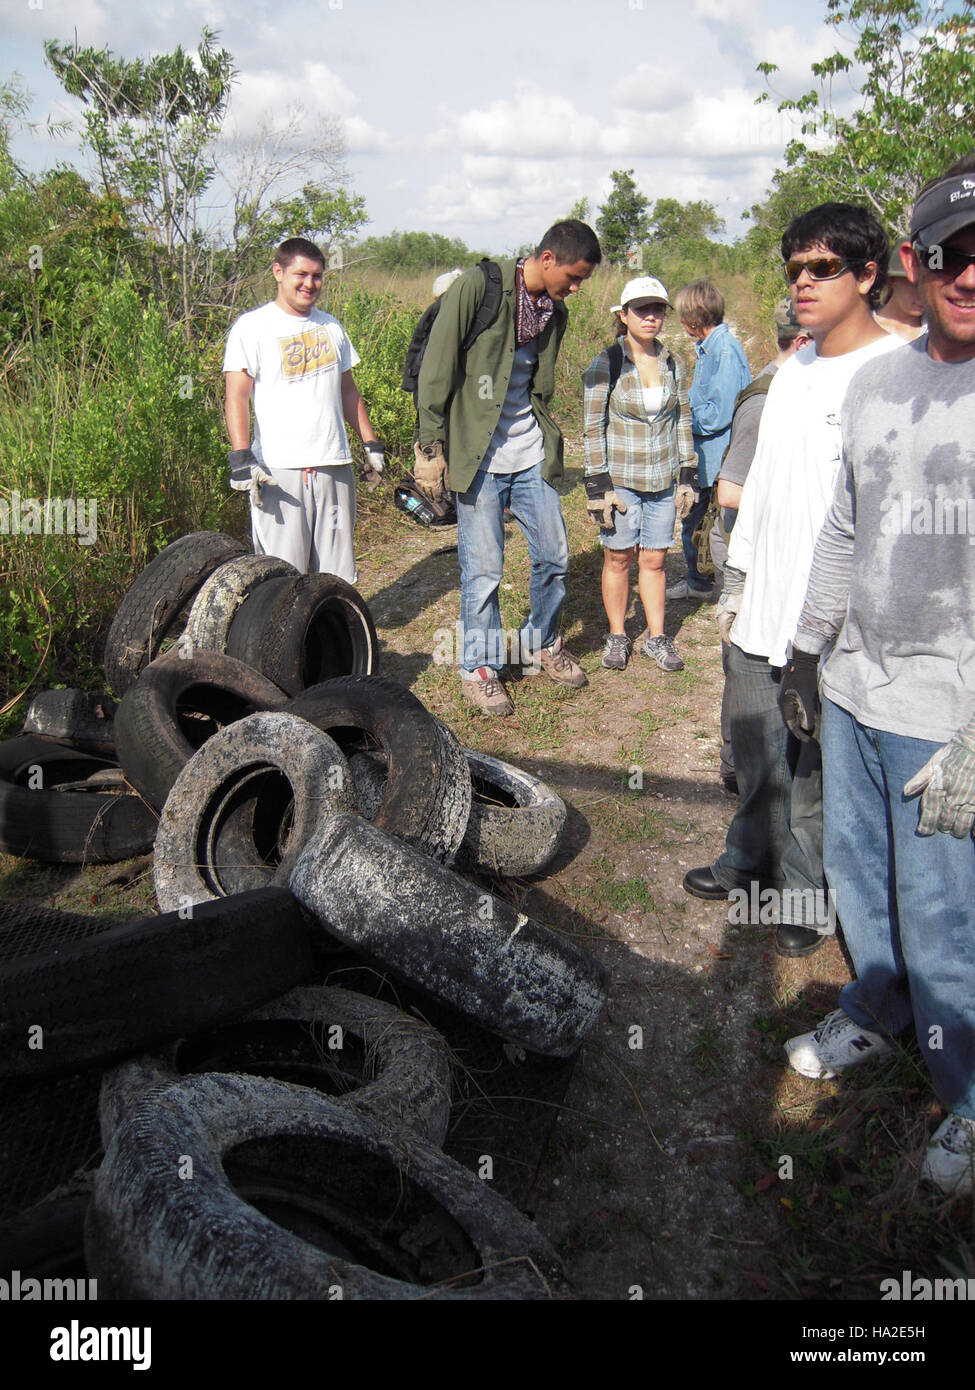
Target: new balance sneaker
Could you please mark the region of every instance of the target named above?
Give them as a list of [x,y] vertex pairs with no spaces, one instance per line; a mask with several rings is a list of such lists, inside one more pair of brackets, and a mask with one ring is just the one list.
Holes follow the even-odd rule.
[[472,672],[462,672],[462,691],[464,698],[470,701],[485,714],[491,716],[506,716],[513,713],[514,707],[496,671],[486,667],[481,667]]
[[550,647],[541,649],[537,655],[538,665],[526,668],[525,675],[545,674],[558,683],[577,688],[588,686],[588,680],[579,663],[572,657],[560,635]]
[[784,1044],[789,1065],[802,1075],[814,1079],[829,1079],[856,1065],[891,1052],[894,1046],[886,1037],[861,1027],[840,1008],[827,1016],[813,1032],[792,1038]]
[[710,600],[713,596],[713,585],[698,586],[685,579],[666,588],[665,593],[667,599],[689,599],[703,601]]
[[933,1135],[921,1165],[920,1178],[934,1183],[948,1196],[966,1195],[972,1191],[975,1162],[975,1121],[951,1112]]
[[628,663],[632,648],[631,640],[624,634],[618,634],[610,633],[606,638],[602,662],[603,667],[618,670],[624,670]]
[[683,669],[684,664],[673,642],[664,635],[652,637],[648,635],[643,644],[643,651],[645,655],[654,660],[660,669],[667,671],[678,671]]

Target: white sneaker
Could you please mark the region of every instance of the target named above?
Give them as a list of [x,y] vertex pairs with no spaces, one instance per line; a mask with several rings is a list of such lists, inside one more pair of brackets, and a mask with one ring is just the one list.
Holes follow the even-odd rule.
[[920,1179],[935,1183],[947,1196],[966,1195],[972,1191],[975,1162],[975,1121],[951,1112],[932,1137],[920,1169]]
[[855,1065],[891,1052],[895,1046],[886,1037],[861,1027],[841,1009],[836,1009],[821,1022],[815,1031],[792,1038],[785,1043],[785,1050],[789,1065],[802,1075],[814,1079],[829,1079]]

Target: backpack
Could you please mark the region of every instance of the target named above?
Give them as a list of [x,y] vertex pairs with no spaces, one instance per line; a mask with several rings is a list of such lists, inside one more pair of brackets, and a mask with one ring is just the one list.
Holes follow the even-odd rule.
[[[715,567],[711,552],[711,532],[716,529],[727,546],[731,536],[725,530],[717,500],[717,484],[713,488],[707,511],[700,524],[693,533],[692,540],[698,551],[697,563],[699,571],[706,576],[715,576]],[[768,392],[774,373],[763,372],[742,389],[736,397],[731,424],[732,432],[735,418],[742,404],[750,397]],[[722,460],[722,464],[731,446],[730,439]]]
[[[472,324],[461,345],[463,352],[468,352],[480,335],[497,320],[502,298],[502,279],[500,265],[487,258],[483,258],[477,263],[485,282],[484,293]],[[419,373],[433,323],[437,316],[442,300],[442,295],[430,304],[417,322],[406,355],[401,383],[402,389],[412,395],[416,405]]]

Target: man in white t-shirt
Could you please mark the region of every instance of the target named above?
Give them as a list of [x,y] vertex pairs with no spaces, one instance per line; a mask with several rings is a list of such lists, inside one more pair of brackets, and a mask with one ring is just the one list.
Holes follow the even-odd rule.
[[[304,238],[290,238],[277,249],[273,269],[278,291],[275,300],[238,318],[229,332],[224,361],[226,385],[225,414],[231,445],[231,487],[250,492],[254,552],[285,558],[301,572],[329,572],[354,584],[356,577],[353,543],[355,515],[355,481],[344,421],[353,426],[364,442],[369,461],[363,476],[374,485],[383,471],[384,457],[351,371],[360,360],[337,319],[314,308],[322,287],[325,260],[319,248]],[[255,427],[251,442],[250,403],[253,395]]]
[[740,798],[722,853],[713,865],[689,871],[683,881],[684,890],[699,897],[747,899],[750,911],[729,915],[729,921],[751,920],[751,903],[773,889],[769,918],[777,923],[776,947],[781,955],[802,956],[818,948],[833,924],[823,890],[821,761],[818,741],[801,742],[783,728],[776,696],[805,592],[814,546],[830,502],[841,460],[840,408],[850,379],[868,360],[902,345],[876,325],[872,311],[886,280],[888,245],[882,227],[870,213],[853,205],[829,203],[797,217],[784,232],[781,250],[799,325],[814,340],[780,368],[769,389],[753,463],[743,489],[725,571],[725,587],[716,617],[723,639],[729,640],[728,691],[732,744]]

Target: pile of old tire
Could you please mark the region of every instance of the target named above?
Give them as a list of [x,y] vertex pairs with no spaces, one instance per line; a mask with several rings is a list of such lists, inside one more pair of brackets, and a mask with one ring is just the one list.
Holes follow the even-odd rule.
[[[566,1056],[577,1049],[603,1004],[604,978],[600,967],[583,951],[451,870],[471,827],[471,763],[454,736],[406,689],[374,677],[352,677],[323,682],[274,712],[253,715],[215,733],[184,765],[162,810],[153,860],[157,902],[164,913],[268,884],[286,885],[325,930],[401,979],[454,1006],[492,1032],[543,1055]],[[374,739],[385,761],[383,787],[355,788],[348,760],[334,738],[358,732]]]
[[[314,988],[294,991],[236,1025],[122,1065],[104,1078],[100,1110],[105,1158],[95,1178],[86,1231],[87,1264],[102,1297],[168,1299],[430,1299],[437,1300],[536,1299],[566,1295],[562,1267],[547,1241],[510,1204],[441,1151],[449,1117],[450,1059],[444,1040],[432,1028],[396,1008],[341,989]],[[191,1157],[192,1175],[173,1162],[174,1152]]]

